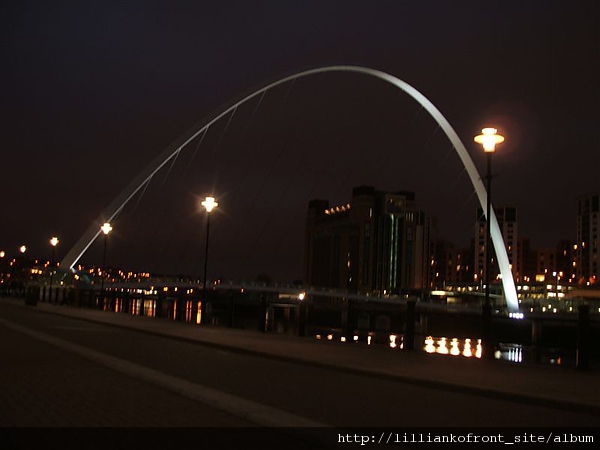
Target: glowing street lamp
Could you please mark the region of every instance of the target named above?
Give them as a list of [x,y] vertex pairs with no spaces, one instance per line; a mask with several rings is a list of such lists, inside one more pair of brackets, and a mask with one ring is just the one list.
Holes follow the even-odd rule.
[[206,197],[204,201],[201,202],[201,204],[205,209],[206,210],[208,214],[209,213],[218,206],[218,203],[216,202],[214,197]]
[[474,141],[482,145],[486,154],[494,153],[496,145],[502,143],[506,139],[501,135],[497,134],[497,129],[493,128],[482,128],[482,134],[474,137]]
[[104,284],[105,268],[107,245],[107,239],[108,235],[113,229],[109,222],[107,222],[102,225],[101,230],[104,235],[104,243],[103,258],[101,278],[101,283],[100,298],[98,302],[98,308],[103,310],[104,298]]
[[474,136],[474,141],[482,145],[487,158],[487,193],[486,218],[487,224],[486,229],[485,252],[485,283],[486,287],[485,294],[485,300],[482,311],[483,319],[483,345],[487,347],[483,354],[485,358],[494,357],[490,344],[491,315],[490,290],[490,278],[491,242],[490,238],[491,234],[491,191],[492,169],[491,171],[492,158],[496,145],[504,142],[504,137],[498,134],[496,128],[484,128],[481,135]]
[[59,239],[57,237],[53,237],[50,239],[50,243],[52,247],[52,254],[50,272],[50,280],[49,293],[48,302],[51,302],[52,298],[53,278],[55,270],[54,271],[55,261],[55,255],[56,247],[59,243]]
[[19,249],[20,253],[24,254],[26,252],[27,248],[25,245],[21,245]]
[[214,197],[206,197],[204,201],[201,202],[201,205],[205,208],[206,212],[206,234],[205,257],[204,271],[203,284],[203,297],[201,305],[201,323],[203,323],[206,316],[206,301],[207,297],[206,294],[207,272],[209,241],[210,219],[210,214],[218,205]]
[[105,236],[109,234],[112,230],[112,226],[107,222],[102,225],[101,230],[104,234]]

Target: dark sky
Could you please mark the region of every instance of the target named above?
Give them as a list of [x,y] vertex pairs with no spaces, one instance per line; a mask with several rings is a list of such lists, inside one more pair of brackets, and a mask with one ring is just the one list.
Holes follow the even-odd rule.
[[[0,224],[0,248],[13,256],[19,244],[27,244],[32,256],[50,258],[49,237],[60,237],[58,255],[61,259],[101,212],[154,157],[203,117],[267,82],[307,68],[335,64],[361,65],[389,72],[416,87],[440,109],[464,142],[482,175],[485,170],[483,153],[471,139],[484,126],[494,125],[507,137],[494,156],[493,203],[518,207],[519,233],[537,247],[553,247],[559,239],[575,239],[576,197],[600,190],[599,87],[600,9],[598,0],[410,1],[60,1],[2,1],[0,8],[1,57],[0,92],[2,214]],[[333,203],[348,202],[353,185],[368,184],[384,190],[414,190],[421,208],[438,219],[439,235],[465,248],[474,234],[476,199],[466,173],[447,139],[417,103],[391,86],[365,76],[337,73],[302,79],[267,92],[261,102],[252,101],[210,128],[200,146],[195,140],[170,169],[157,174],[142,195],[133,199],[115,222],[108,249],[108,264],[140,270],[202,274],[204,247],[204,216],[198,206],[199,198],[213,192],[221,206],[211,222],[210,273],[228,278],[253,278],[260,272],[283,281],[301,278],[305,212],[310,198],[327,198]],[[81,262],[101,264],[101,243],[96,241]]]

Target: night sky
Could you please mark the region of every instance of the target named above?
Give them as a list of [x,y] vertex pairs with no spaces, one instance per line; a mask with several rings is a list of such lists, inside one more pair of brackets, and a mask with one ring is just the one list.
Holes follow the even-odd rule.
[[[485,173],[485,157],[472,138],[485,126],[494,126],[507,137],[494,156],[493,204],[518,207],[520,237],[530,237],[533,247],[553,247],[560,239],[576,239],[576,197],[600,190],[599,88],[600,4],[597,0],[527,1],[289,1],[1,1],[0,6],[1,59],[0,92],[2,214],[0,224],[0,249],[15,257],[19,245],[27,244],[30,257],[50,258],[50,236],[60,237],[57,255],[61,259],[101,212],[153,158],[202,118],[272,80],[313,67],[336,64],[360,65],[386,71],[413,85],[437,106],[462,138],[481,174]],[[355,74],[333,73],[298,80],[267,92],[261,100],[251,101],[210,128],[201,142],[195,141],[121,212],[109,237],[107,264],[126,268],[176,274],[201,275],[204,261],[205,217],[199,206],[200,198],[213,193],[221,205],[211,220],[210,276],[251,279],[262,273],[282,282],[301,278],[305,212],[310,198],[326,198],[334,204],[348,202],[354,185],[368,184],[384,190],[414,190],[420,208],[438,219],[438,235],[466,248],[474,234],[477,201],[466,173],[445,135],[415,101],[384,82]],[[96,241],[80,262],[101,264],[102,240]]]

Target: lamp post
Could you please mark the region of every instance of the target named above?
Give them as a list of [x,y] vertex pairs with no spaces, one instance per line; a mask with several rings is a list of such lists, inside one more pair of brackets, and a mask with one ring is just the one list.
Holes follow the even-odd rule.
[[7,287],[6,287],[8,283],[4,283],[4,279],[8,272],[8,267],[5,267],[4,259],[6,255],[6,253],[4,250],[0,250],[0,263],[0,295],[3,296],[6,294]]
[[[24,256],[27,250],[27,249],[26,245],[21,245],[19,248],[19,252],[23,255],[21,264],[23,268],[24,267],[26,266],[25,261],[25,256]],[[19,295],[24,295],[24,285],[23,283],[19,283],[17,288],[19,292]],[[15,262],[17,269],[19,271],[18,267],[20,265],[16,263],[16,259],[15,258]]]
[[56,247],[59,243],[59,239],[57,237],[53,237],[50,239],[50,243],[52,247],[52,254],[50,272],[50,280],[49,293],[48,302],[51,303],[52,301],[53,275],[54,276],[55,255]]
[[206,316],[206,297],[207,270],[208,256],[209,242],[210,220],[210,214],[218,205],[214,197],[206,197],[204,201],[201,202],[201,205],[205,208],[206,212],[206,233],[205,256],[204,272],[203,283],[203,289],[202,294],[203,296],[201,304],[201,323],[204,323],[204,319]]
[[492,161],[492,156],[495,151],[496,145],[504,141],[504,137],[498,134],[496,128],[484,128],[481,135],[474,136],[474,141],[482,145],[487,159],[487,173],[486,177],[487,185],[486,189],[487,193],[486,218],[487,225],[486,228],[485,253],[485,301],[482,309],[483,323],[483,352],[484,358],[494,358],[493,347],[490,341],[490,334],[492,313],[492,309],[490,299],[490,286],[491,234],[491,191],[492,171],[491,167]]
[[98,301],[98,309],[103,309],[104,299],[104,291],[103,293],[104,285],[104,280],[105,268],[107,245],[107,238],[108,234],[112,231],[112,226],[107,222],[102,225],[101,230],[103,232],[104,236],[103,262],[102,265],[100,298]]

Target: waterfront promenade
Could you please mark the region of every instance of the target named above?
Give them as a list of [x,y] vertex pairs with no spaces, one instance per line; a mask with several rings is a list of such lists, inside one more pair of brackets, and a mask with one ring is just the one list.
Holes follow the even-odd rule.
[[88,309],[40,303],[36,306],[25,306],[23,299],[3,298],[0,303],[20,308],[34,308],[39,312],[62,315],[83,320],[196,343],[239,353],[264,356],[273,359],[293,362],[315,367],[323,367],[349,373],[360,374],[421,386],[494,398],[597,415],[600,423],[600,392],[597,388],[600,375],[597,366],[587,370],[556,366],[491,360],[483,360],[426,353],[418,350],[410,351],[393,350],[383,346],[322,341],[313,338],[261,333],[257,331],[210,326],[201,326],[161,319]]

